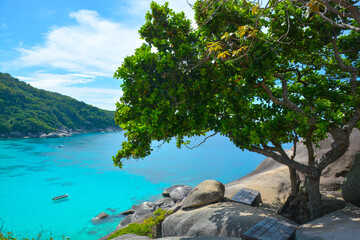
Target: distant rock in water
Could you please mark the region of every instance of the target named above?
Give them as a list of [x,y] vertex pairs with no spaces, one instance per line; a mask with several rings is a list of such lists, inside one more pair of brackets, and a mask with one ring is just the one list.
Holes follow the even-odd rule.
[[53,138],[70,136],[75,133],[100,132],[118,131],[122,129],[115,125],[114,116],[114,112],[100,109],[64,95],[35,88],[24,82],[12,77],[8,74],[0,73],[0,106],[1,110],[0,119],[0,138],[13,138],[36,137]]
[[106,218],[110,215],[106,214],[108,213],[102,212],[101,213],[96,216],[96,217],[92,219],[93,222],[96,221]]

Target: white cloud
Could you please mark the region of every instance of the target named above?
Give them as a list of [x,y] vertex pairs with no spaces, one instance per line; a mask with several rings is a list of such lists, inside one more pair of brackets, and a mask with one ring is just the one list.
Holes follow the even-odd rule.
[[29,48],[19,48],[21,55],[16,61],[19,66],[48,66],[56,68],[79,72],[97,72],[96,75],[111,77],[116,69],[121,63],[124,57],[131,54],[135,48],[141,46],[141,41],[138,36],[137,29],[130,29],[124,26],[120,23],[115,23],[101,18],[96,11],[84,10],[70,13],[70,17],[75,19],[77,23],[76,25],[61,27],[53,27],[45,36],[45,41],[43,44]]
[[[122,94],[120,87],[115,89],[105,85],[107,81],[121,64],[124,58],[129,55],[133,54],[135,48],[139,47],[143,42],[138,35],[138,30],[144,21],[145,12],[149,9],[151,0],[127,1],[125,8],[129,10],[132,18],[137,19],[138,24],[132,25],[115,22],[102,18],[96,11],[86,10],[80,10],[69,14],[69,17],[75,20],[74,24],[66,26],[53,26],[48,32],[44,34],[44,42],[35,46],[29,47],[25,47],[20,44],[18,49],[20,56],[12,62],[2,63],[2,66],[21,69],[25,67],[30,67],[43,70],[27,75],[18,76],[19,79],[27,82],[35,87],[64,94],[98,107],[111,110],[115,110],[115,102],[119,99]],[[192,9],[188,4],[186,0],[170,0],[169,8],[170,6],[175,12],[184,11],[188,18],[193,19]],[[162,4],[167,0],[160,0],[159,3]],[[88,86],[90,82],[92,87]],[[125,15],[129,16],[129,12]],[[124,23],[128,23],[127,19]]]

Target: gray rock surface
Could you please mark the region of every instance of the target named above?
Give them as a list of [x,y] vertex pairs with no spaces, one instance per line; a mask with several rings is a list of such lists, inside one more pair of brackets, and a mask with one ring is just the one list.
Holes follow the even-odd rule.
[[242,238],[226,237],[217,237],[211,236],[193,237],[185,237],[181,236],[179,237],[168,237],[160,238],[158,239],[165,240],[238,240]]
[[[290,191],[289,171],[287,166],[281,164],[270,158],[266,158],[254,171],[245,176],[226,185],[225,197],[230,198],[230,199],[242,188],[248,188],[256,190],[260,192],[264,206],[275,208],[279,208],[286,200]],[[320,182],[321,191],[336,191],[340,190],[345,177],[351,166],[354,161],[355,157],[360,151],[360,131],[355,128],[350,136],[350,145],[346,153],[341,158],[324,169]],[[314,146],[314,154],[319,159],[322,155],[330,150],[333,140],[331,136],[326,139],[319,142],[320,149]],[[308,154],[305,145],[302,143],[298,143],[295,160],[302,163],[306,163]],[[292,155],[292,150],[286,150],[287,154]],[[304,176],[301,175],[301,180],[304,180]]]
[[151,238],[144,236],[140,236],[133,234],[127,234],[120,236],[112,239],[115,240],[147,240],[151,239]]
[[174,190],[175,188],[180,187],[184,187],[187,185],[174,185],[170,187],[165,189],[162,193],[163,196],[166,197],[170,197],[170,192]]
[[169,193],[170,197],[176,201],[181,201],[189,194],[192,189],[191,187],[187,186],[180,186],[182,187],[177,187]]
[[355,207],[353,208],[347,208],[328,214],[323,217],[303,225],[299,227],[295,234],[295,239],[298,240],[351,240],[360,239],[360,209]]
[[166,197],[161,199],[151,204],[156,208],[154,209],[160,208],[164,210],[167,210],[171,208],[175,205],[175,201],[171,198],[170,197]]
[[102,212],[99,214],[94,218],[93,217],[93,221],[97,221],[98,220],[103,219],[109,216],[107,213],[103,212]]
[[342,195],[345,201],[349,202],[359,207],[360,207],[360,152],[356,157],[354,162],[346,176],[342,186]]
[[225,186],[221,182],[214,180],[205,180],[198,185],[194,188],[192,190],[185,199],[183,204],[182,207],[183,209],[202,206],[211,203],[213,203],[221,201],[224,196],[225,190]]
[[261,208],[256,208],[242,204],[231,202],[221,202],[194,209],[190,211],[181,210],[167,217],[162,224],[162,237],[181,236],[210,236],[233,237],[240,238],[242,233],[250,228],[258,222],[267,217],[272,217],[285,220],[283,217],[269,211],[267,211]]
[[127,215],[135,213],[135,210],[134,209],[131,209],[124,211],[119,214],[126,215]]

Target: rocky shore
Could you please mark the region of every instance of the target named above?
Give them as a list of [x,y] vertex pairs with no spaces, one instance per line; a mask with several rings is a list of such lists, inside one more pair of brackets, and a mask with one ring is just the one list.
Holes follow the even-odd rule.
[[[162,192],[163,198],[153,202],[147,202],[137,205],[122,213],[125,217],[118,225],[114,232],[127,227],[132,223],[143,223],[147,219],[154,216],[154,212],[159,208],[173,212],[154,230],[154,238],[166,240],[193,239],[222,240],[241,239],[242,234],[260,221],[268,217],[293,224],[298,227],[292,238],[299,240],[317,239],[322,240],[336,239],[341,240],[356,239],[360,234],[360,183],[359,179],[360,173],[360,131],[355,129],[350,139],[351,143],[347,152],[339,161],[331,165],[325,170],[321,180],[321,187],[326,216],[300,225],[279,214],[279,208],[283,205],[290,190],[289,172],[286,167],[267,157],[253,172],[237,180],[225,185],[215,180],[207,180],[200,183],[194,188],[184,185],[176,185],[166,189]],[[257,206],[251,206],[230,200],[242,188],[249,188],[260,192],[261,196]],[[332,140],[329,138],[319,143],[321,148],[316,149],[315,155],[319,156],[330,149]],[[298,147],[297,161],[305,161],[307,153],[305,148],[301,143]],[[135,240],[150,239],[149,237],[127,234],[112,239],[130,239]],[[110,233],[99,240],[109,239]]]
[[115,126],[113,127],[108,127],[104,129],[94,128],[89,129],[87,128],[74,129],[66,128],[61,128],[57,130],[54,132],[46,133],[42,132],[36,133],[28,132],[24,133],[17,131],[6,133],[0,133],[0,138],[54,138],[65,137],[69,137],[75,134],[87,133],[94,132],[110,132],[121,131],[121,128]]

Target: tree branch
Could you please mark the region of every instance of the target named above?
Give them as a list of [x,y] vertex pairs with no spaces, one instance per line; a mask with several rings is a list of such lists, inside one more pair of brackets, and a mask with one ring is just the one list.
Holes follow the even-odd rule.
[[313,176],[319,176],[320,172],[318,168],[313,166],[310,166],[302,164],[296,161],[291,160],[288,156],[286,157],[271,151],[268,151],[264,149],[257,147],[253,146],[253,147],[247,149],[250,151],[265,155],[266,156],[271,158],[280,163],[297,170],[301,172],[306,174],[310,174]]
[[[274,96],[273,93],[269,87],[265,84],[265,80],[260,83],[260,85],[264,90],[267,95],[268,95],[272,102],[276,104],[290,109],[299,114],[306,116],[302,109],[301,109],[295,104],[287,99],[287,97],[286,95],[286,99],[282,100],[279,99]],[[281,74],[275,73],[275,76],[281,79],[283,84],[284,84],[283,81],[285,81],[281,78],[284,78]],[[287,86],[286,89],[283,89],[283,95],[286,94],[287,94]]]
[[198,147],[206,142],[206,140],[216,135],[218,132],[215,132],[215,133],[206,137],[205,138],[204,140],[197,145],[192,147],[190,147],[186,145],[184,146],[187,147],[189,149],[193,149]]
[[343,129],[335,127],[334,127],[329,130],[329,131],[332,136],[333,136],[334,140],[332,144],[331,145],[331,149],[320,158],[317,165],[320,171],[322,171],[330,164],[334,162],[344,155],[347,150],[350,144],[349,137],[352,131],[343,130]]
[[350,81],[351,92],[354,97],[357,91],[357,85],[356,80],[357,82],[357,76],[359,69],[350,65],[345,65],[340,55],[340,53],[337,44],[337,38],[336,36],[332,38],[332,42],[333,48],[335,54],[335,58],[337,61],[339,66],[342,70],[350,73],[351,74]]

